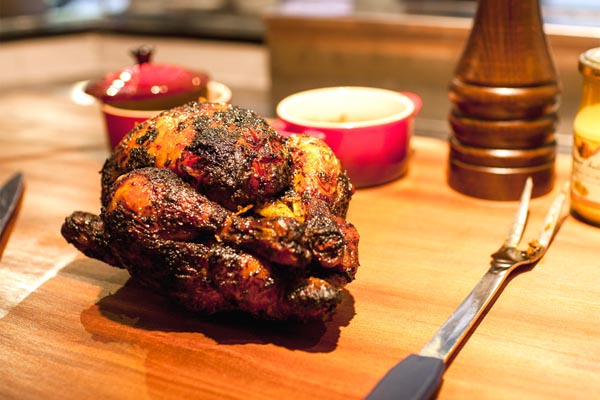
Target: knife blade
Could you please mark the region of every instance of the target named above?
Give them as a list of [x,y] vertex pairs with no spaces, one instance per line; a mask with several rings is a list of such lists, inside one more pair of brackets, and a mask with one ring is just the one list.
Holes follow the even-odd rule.
[[18,207],[19,202],[22,196],[24,188],[23,178],[23,174],[19,172],[13,175],[0,189],[0,258],[4,249],[9,233],[10,222]]

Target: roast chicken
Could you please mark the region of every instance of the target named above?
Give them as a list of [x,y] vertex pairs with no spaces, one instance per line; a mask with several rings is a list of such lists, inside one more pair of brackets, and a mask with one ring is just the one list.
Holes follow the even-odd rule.
[[256,113],[234,106],[211,103],[191,103],[164,112],[138,125],[122,140],[105,163],[101,172],[101,210],[99,214],[77,211],[67,217],[62,227],[62,235],[84,254],[120,268],[126,268],[134,280],[149,288],[169,297],[188,309],[205,314],[239,310],[260,318],[307,320],[328,319],[341,301],[344,286],[354,279],[358,268],[358,231],[345,219],[354,189],[339,161],[328,146],[319,139],[304,135],[283,137]]

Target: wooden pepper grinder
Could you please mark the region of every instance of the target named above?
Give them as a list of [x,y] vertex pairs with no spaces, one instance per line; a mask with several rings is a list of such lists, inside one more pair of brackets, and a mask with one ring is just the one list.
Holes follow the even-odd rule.
[[449,95],[452,106],[449,116],[451,131],[448,176],[448,184],[459,192],[476,197],[494,200],[517,200],[528,175],[534,179],[533,197],[551,192],[554,182],[554,165],[556,153],[555,133],[560,92],[557,75],[546,41],[538,0],[479,0],[473,26],[449,89]]

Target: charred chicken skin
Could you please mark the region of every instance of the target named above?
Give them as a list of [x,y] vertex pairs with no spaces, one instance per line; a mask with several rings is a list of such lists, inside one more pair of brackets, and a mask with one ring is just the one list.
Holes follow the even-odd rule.
[[345,218],[353,189],[339,161],[323,141],[309,136],[282,137],[255,113],[237,107],[208,103],[192,103],[162,113],[137,126],[126,136],[106,162],[102,171],[102,209],[99,215],[78,211],[67,217],[62,227],[62,236],[86,255],[127,270],[136,281],[175,300],[188,309],[206,314],[239,309],[260,318],[310,320],[328,318],[341,300],[342,288],[355,277],[358,266],[358,232]]
[[111,184],[122,174],[139,168],[151,166],[170,169],[208,198],[232,210],[241,205],[253,204],[265,198],[273,197],[288,185],[290,173],[290,157],[285,141],[267,122],[251,111],[220,104],[202,103],[192,103],[167,111],[139,125],[123,139],[102,169],[103,203],[106,203]]

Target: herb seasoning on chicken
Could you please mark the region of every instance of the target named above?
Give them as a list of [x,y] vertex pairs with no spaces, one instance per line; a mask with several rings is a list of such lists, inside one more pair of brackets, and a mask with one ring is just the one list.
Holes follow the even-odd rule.
[[251,111],[232,106],[209,103],[191,103],[164,112],[134,128],[118,145],[102,169],[102,209],[99,215],[78,211],[67,217],[62,229],[63,236],[83,253],[117,267],[126,268],[134,279],[149,288],[172,298],[188,309],[206,314],[232,310],[241,310],[260,318],[310,320],[328,318],[341,300],[342,288],[354,278],[358,267],[358,234],[354,226],[345,220],[353,188],[338,159],[323,141],[309,136],[282,137],[263,119]]

